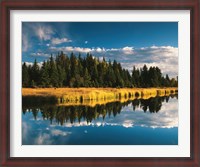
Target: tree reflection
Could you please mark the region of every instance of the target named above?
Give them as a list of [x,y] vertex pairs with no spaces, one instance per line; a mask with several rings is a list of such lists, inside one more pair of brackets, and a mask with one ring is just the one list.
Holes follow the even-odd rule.
[[152,113],[160,111],[162,106],[162,102],[164,102],[166,100],[167,103],[169,99],[167,100],[168,97],[154,97],[156,98],[151,98],[146,100],[142,99],[141,98],[140,102],[141,107],[145,113],[147,110]]
[[133,111],[136,111],[137,109],[141,109],[145,112],[156,113],[160,111],[162,106],[163,101],[164,102],[168,102],[170,98],[178,98],[176,94],[176,96],[161,97],[157,97],[148,99],[136,99],[132,101],[122,102],[124,103],[118,102],[113,102],[102,105],[97,105],[93,107],[89,106],[65,106],[47,105],[27,104],[23,101],[22,111],[24,115],[27,112],[31,112],[33,115],[34,119],[37,119],[38,113],[40,111],[43,118],[49,120],[51,124],[55,122],[58,124],[62,125],[65,123],[69,122],[72,124],[76,122],[86,121],[88,123],[92,122],[94,120],[99,119],[103,119],[103,121],[106,117],[117,116],[123,110],[121,109],[130,104],[131,104],[133,108]]

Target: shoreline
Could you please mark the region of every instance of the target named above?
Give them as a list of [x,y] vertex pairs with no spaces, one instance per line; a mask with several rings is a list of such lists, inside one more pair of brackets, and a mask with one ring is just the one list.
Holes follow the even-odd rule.
[[176,87],[171,87],[167,88],[22,88],[22,94],[23,102],[25,98],[27,103],[29,101],[33,102],[50,103],[54,103],[58,105],[85,105],[94,106],[98,104],[103,104],[116,101],[123,102],[130,100],[139,99],[148,99],[152,97],[161,96],[167,96],[175,94],[179,93],[178,92],[178,88]]

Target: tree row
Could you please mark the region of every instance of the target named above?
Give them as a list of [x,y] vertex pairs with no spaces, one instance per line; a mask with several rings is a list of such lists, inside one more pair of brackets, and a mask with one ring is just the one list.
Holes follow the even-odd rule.
[[174,78],[170,79],[168,75],[164,76],[162,75],[161,70],[157,67],[153,67],[147,68],[146,64],[141,69],[133,67],[131,74],[127,69],[122,68],[121,64],[115,60],[112,62],[106,62],[104,57],[103,60],[101,60],[92,56],[89,52],[86,57],[81,57],[81,55],[76,56],[72,53],[68,56],[61,52],[55,58],[51,55],[50,59],[43,62],[40,67],[38,63],[35,58],[33,65],[28,65],[24,62],[22,65],[22,86],[25,87],[88,87],[144,87],[178,87],[178,78]]

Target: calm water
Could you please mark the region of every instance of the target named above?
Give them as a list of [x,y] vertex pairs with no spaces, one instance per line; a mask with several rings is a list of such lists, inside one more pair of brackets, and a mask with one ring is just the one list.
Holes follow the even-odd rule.
[[147,100],[136,100],[123,103],[116,102],[114,103],[108,103],[105,105],[98,105],[94,107],[82,106],[70,106],[60,107],[44,105],[42,106],[28,105],[23,103],[22,124],[22,144],[25,145],[178,145],[178,100],[177,95],[173,97],[161,97],[151,98]]

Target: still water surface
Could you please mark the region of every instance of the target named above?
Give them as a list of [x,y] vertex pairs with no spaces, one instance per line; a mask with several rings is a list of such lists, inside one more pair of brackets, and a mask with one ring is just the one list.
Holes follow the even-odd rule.
[[178,97],[176,96],[170,97],[157,97],[146,100],[141,99],[130,101],[123,103],[118,102],[108,103],[104,105],[96,105],[95,107],[83,106],[53,106],[45,105],[39,106],[23,104],[22,123],[22,144],[25,145],[178,145]]

